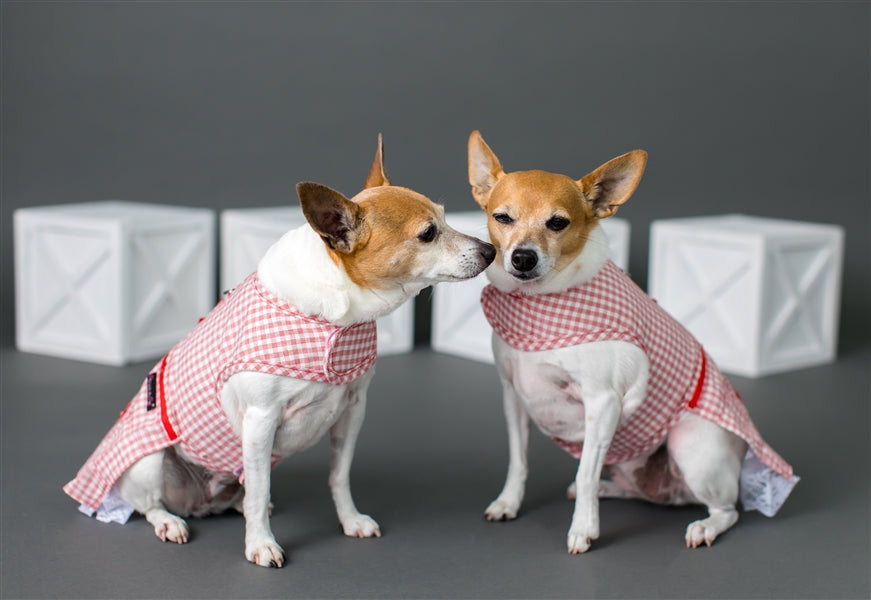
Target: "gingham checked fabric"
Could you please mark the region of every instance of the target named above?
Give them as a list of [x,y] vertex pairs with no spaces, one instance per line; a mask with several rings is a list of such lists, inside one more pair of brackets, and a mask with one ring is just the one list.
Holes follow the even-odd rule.
[[176,443],[199,464],[215,472],[241,477],[242,445],[220,405],[220,395],[224,384],[233,374],[244,371],[254,371],[338,385],[350,383],[370,369],[376,360],[376,326],[374,321],[343,327],[301,313],[294,307],[263,288],[255,272],[226,297],[184,338],[164,358],[154,370],[156,398],[150,400],[148,378],[74,480],[64,487],[66,493],[83,504],[95,509],[123,472],[140,458]]
[[[521,351],[532,352],[606,340],[622,340],[640,347],[648,356],[650,368],[646,401],[618,427],[606,458],[606,465],[623,462],[642,455],[661,444],[670,429],[679,419],[683,411],[688,410],[742,437],[763,463],[787,479],[792,478],[792,467],[764,442],[751,420],[740,397],[692,335],[643,291],[611,261],[607,261],[598,274],[590,281],[559,294],[529,295],[502,292],[490,284],[482,292],[482,304],[486,318],[495,331],[507,344]],[[582,443],[555,439],[556,443],[576,458],[580,458]]]

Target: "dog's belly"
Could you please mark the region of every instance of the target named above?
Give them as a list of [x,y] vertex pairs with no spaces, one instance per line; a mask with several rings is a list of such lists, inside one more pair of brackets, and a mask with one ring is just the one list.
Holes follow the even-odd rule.
[[556,437],[568,441],[579,442],[584,440],[585,409],[577,386],[566,371],[554,365],[543,362],[521,362],[515,367],[513,384],[530,417],[544,434],[552,438]]

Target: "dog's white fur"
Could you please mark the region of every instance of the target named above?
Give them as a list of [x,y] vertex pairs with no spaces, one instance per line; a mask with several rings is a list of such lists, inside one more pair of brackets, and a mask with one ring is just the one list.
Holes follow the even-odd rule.
[[[332,439],[329,483],[339,519],[346,535],[356,537],[381,536],[378,522],[357,510],[350,491],[349,473],[355,445],[364,418],[367,390],[375,369],[371,370],[348,385],[335,385],[246,371],[232,376],[222,388],[221,405],[243,443],[244,492],[234,478],[222,478],[197,466],[175,446],[140,459],[124,473],[118,483],[121,496],[152,524],[159,539],[181,543],[188,541],[188,527],[182,516],[215,513],[234,506],[243,512],[246,522],[245,557],[260,566],[283,566],[285,555],[269,527],[271,455],[288,456],[309,448],[329,430]],[[369,321],[391,311],[424,288],[436,282],[462,280],[478,275],[492,259],[493,246],[455,231],[445,223],[443,209],[410,189],[390,187],[392,198],[408,196],[409,206],[396,208],[437,227],[438,237],[429,243],[399,238],[403,232],[383,232],[395,237],[397,252],[415,253],[414,268],[397,277],[389,264],[378,265],[381,286],[376,289],[357,285],[329,249],[330,243],[322,228],[305,225],[284,235],[265,255],[256,269],[264,287],[305,313],[318,315],[340,326]],[[387,193],[380,145],[366,188],[350,201],[359,205]],[[310,223],[312,211],[305,211]]]
[[[527,447],[530,417],[546,435],[584,444],[575,479],[567,494],[576,501],[567,539],[569,553],[584,553],[600,534],[598,497],[641,498],[667,504],[701,503],[708,507],[709,517],[689,524],[684,537],[688,548],[708,544],[736,522],[740,471],[747,445],[742,438],[688,412],[670,431],[664,444],[668,455],[661,473],[651,469],[653,452],[629,462],[609,466],[610,480],[600,480],[606,455],[617,427],[646,400],[649,360],[641,348],[624,341],[605,341],[537,352],[515,350],[494,333],[493,344],[495,360],[504,391],[504,407],[509,439],[509,467],[503,490],[484,512],[488,520],[515,519],[523,500],[527,471]],[[473,133],[469,142],[469,168],[473,194],[488,214],[490,236],[499,253],[486,272],[491,282],[502,291],[529,294],[559,293],[593,278],[608,258],[608,245],[596,210],[579,211],[588,218],[586,241],[579,253],[556,270],[556,259],[532,239],[544,229],[544,221],[531,222],[528,199],[535,191],[519,186],[514,198],[502,197],[495,207],[492,192],[506,174],[478,132]],[[494,210],[512,210],[516,226],[528,228],[528,235],[512,234],[510,245],[502,248],[500,226],[493,218]],[[533,279],[520,279],[511,257],[517,248],[534,251],[539,261]],[[623,182],[622,198],[611,198],[615,204],[600,212],[609,217],[636,188]],[[577,182],[580,188],[596,186],[590,176]],[[625,178],[639,180],[641,172],[631,173],[626,165]],[[621,184],[612,180],[602,188],[619,189]],[[610,204],[607,196],[598,199],[605,207]],[[591,194],[585,191],[577,197],[589,200]],[[612,169],[610,177],[617,177],[620,169]],[[549,200],[538,196],[537,205]]]

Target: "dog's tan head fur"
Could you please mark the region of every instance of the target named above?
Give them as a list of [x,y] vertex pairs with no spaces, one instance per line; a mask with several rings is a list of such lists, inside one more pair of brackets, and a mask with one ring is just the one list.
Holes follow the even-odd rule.
[[385,172],[383,145],[379,134],[378,147],[363,190],[351,199],[326,186],[307,182],[298,184],[297,190],[305,217],[313,229],[321,236],[334,263],[342,267],[354,283],[362,288],[377,290],[406,285],[427,285],[441,281],[455,281],[474,277],[490,264],[495,253],[491,245],[456,231],[446,224],[443,208],[422,195],[408,188],[392,185]]
[[468,142],[469,179],[474,199],[487,213],[490,239],[497,249],[496,263],[519,282],[535,281],[561,271],[578,258],[599,220],[611,216],[633,193],[643,175],[647,154],[641,150],[635,150],[607,162],[579,180],[562,175],[539,170],[505,172],[496,156],[478,132],[474,130]]

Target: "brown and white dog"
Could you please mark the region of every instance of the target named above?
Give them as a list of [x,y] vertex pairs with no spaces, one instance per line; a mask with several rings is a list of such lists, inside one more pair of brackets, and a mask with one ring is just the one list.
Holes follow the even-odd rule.
[[350,200],[330,188],[312,183],[298,184],[297,191],[308,224],[287,233],[266,252],[255,273],[222,300],[198,326],[166,355],[74,480],[63,489],[93,514],[120,503],[124,521],[134,509],[146,517],[161,540],[186,543],[190,534],[183,517],[220,512],[232,507],[242,511],[246,520],[245,557],[260,566],[282,566],[286,558],[270,528],[270,467],[282,458],[307,449],[329,431],[331,438],[330,488],[345,535],[357,537],[381,536],[378,522],[356,510],[350,491],[349,472],[357,438],[362,424],[375,355],[375,318],[390,312],[430,284],[474,278],[488,266],[496,253],[492,245],[459,233],[446,224],[443,208],[411,189],[391,185],[385,173],[380,135],[378,148],[363,190]]
[[[542,432],[579,460],[576,477],[568,492],[576,503],[567,541],[569,553],[584,553],[600,535],[598,497],[641,498],[665,504],[700,503],[708,507],[709,517],[689,524],[684,537],[688,548],[708,544],[738,521],[739,482],[755,489],[740,495],[745,509],[757,508],[771,517],[797,480],[790,466],[762,441],[737,394],[692,336],[608,260],[608,245],[598,221],[614,214],[638,186],[648,155],[639,149],[611,160],[579,180],[540,170],[507,172],[476,130],[468,141],[469,178],[474,199],[487,213],[489,234],[498,254],[486,273],[491,282],[481,297],[486,317],[494,329],[493,344],[495,360],[504,390],[504,409],[509,433],[510,459],[505,487],[484,513],[489,520],[515,519],[522,502],[527,474],[526,454],[530,416]],[[767,505],[754,497],[772,493],[774,500]],[[599,481],[605,464],[611,479]]]

